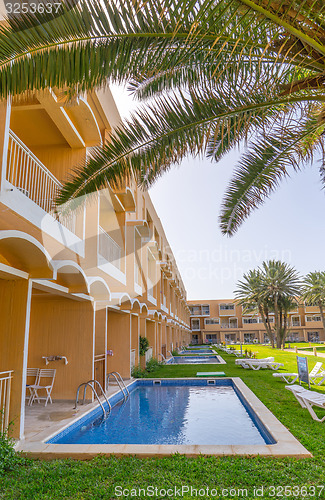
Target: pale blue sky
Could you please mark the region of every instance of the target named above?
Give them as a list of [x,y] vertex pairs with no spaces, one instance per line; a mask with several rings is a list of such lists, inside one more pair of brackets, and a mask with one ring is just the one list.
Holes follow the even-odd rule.
[[[324,230],[325,194],[320,183],[317,163],[297,174],[293,173],[291,178],[282,182],[279,188],[263,206],[255,211],[232,238],[222,236],[218,224],[218,216],[223,195],[238,158],[238,152],[233,151],[217,164],[205,160],[189,158],[159,179],[150,192],[155,207],[164,227],[168,239],[174,254],[188,293],[188,299],[206,299],[231,298],[237,282],[247,270],[259,266],[265,259],[279,258],[294,266],[303,274],[316,269],[325,269],[325,235]],[[121,113],[125,117],[132,104],[127,96],[121,99],[121,92],[112,89]]]

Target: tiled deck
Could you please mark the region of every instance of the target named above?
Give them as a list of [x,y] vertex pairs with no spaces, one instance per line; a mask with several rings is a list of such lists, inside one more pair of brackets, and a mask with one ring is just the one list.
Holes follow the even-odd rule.
[[[64,400],[58,401],[53,400],[53,404],[48,404],[45,408],[44,403],[35,403],[31,406],[25,406],[25,440],[21,442],[21,444],[25,442],[39,442],[45,440],[49,436],[57,432],[73,420],[82,416],[82,415],[98,405],[97,401],[83,405],[78,405],[77,409],[74,409],[75,401]],[[119,390],[117,385],[111,385],[107,392],[107,398]],[[124,380],[126,386],[131,380]]]

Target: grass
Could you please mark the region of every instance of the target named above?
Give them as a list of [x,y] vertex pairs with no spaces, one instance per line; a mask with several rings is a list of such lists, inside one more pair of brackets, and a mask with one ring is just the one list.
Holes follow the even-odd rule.
[[[186,458],[180,455],[159,459],[138,459],[132,456],[119,459],[115,457],[98,457],[88,462],[68,460],[58,460],[50,462],[29,460],[0,478],[0,499],[29,499],[33,500],[62,499],[106,499],[127,498],[127,495],[119,496],[120,490],[115,491],[116,485],[128,489],[130,499],[132,488],[145,488],[150,485],[159,488],[183,487],[204,488],[218,488],[217,496],[203,495],[199,498],[238,498],[255,499],[254,487],[264,487],[263,498],[277,498],[302,499],[325,498],[325,491],[308,489],[323,484],[325,475],[325,453],[324,424],[313,421],[307,412],[300,407],[291,393],[285,390],[283,382],[272,377],[272,373],[266,370],[260,371],[245,370],[235,365],[233,356],[221,353],[227,364],[221,366],[228,376],[240,377],[275,415],[314,456],[310,459],[279,459],[268,457],[263,458],[225,457],[220,458],[200,456],[196,458]],[[296,363],[295,354],[284,351],[273,350],[266,346],[254,345],[247,347],[257,352],[259,357],[275,356],[276,361],[285,363],[285,371],[296,371]],[[167,377],[194,377],[199,366],[184,365],[160,366],[152,375],[156,378]],[[307,487],[307,490],[285,490],[272,490],[271,486]],[[159,499],[165,497],[159,493],[140,497]],[[214,371],[217,365],[204,365],[204,371]],[[185,494],[181,497],[173,495],[168,498],[194,498],[194,495]],[[315,356],[308,356],[310,368],[315,364]],[[247,489],[247,495],[234,490],[239,488]],[[316,387],[321,392],[325,392],[325,387]]]

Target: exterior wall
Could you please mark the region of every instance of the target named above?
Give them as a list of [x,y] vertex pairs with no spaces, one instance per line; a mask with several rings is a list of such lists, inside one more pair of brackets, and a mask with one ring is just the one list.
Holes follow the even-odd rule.
[[[121,121],[110,91],[106,89],[82,97],[70,106],[53,90],[38,92],[28,98],[0,104],[0,303],[2,319],[0,327],[0,371],[13,370],[10,419],[15,422],[14,436],[22,438],[24,430],[26,368],[55,368],[57,372],[52,394],[54,399],[74,399],[79,384],[95,378],[104,386],[107,373],[117,370],[124,377],[131,377],[131,366],[139,365],[139,335],[147,336],[154,356],[160,359],[163,349],[166,354],[175,346],[190,342],[189,313],[185,288],[159,218],[148,194],[140,190],[130,178],[113,190],[110,186],[87,199],[78,200],[78,210],[68,216],[56,216],[53,211],[56,194],[77,163],[85,159],[89,147],[99,145]],[[68,364],[57,360],[46,365],[43,356],[67,356]]]
[[[237,304],[234,299],[226,299],[224,300],[190,301],[188,303],[192,313],[190,317],[192,332],[192,340],[194,343],[219,342],[233,342],[250,343],[255,339],[263,344],[264,340],[265,329],[261,320],[258,316],[248,315],[243,315],[242,307]],[[287,341],[304,341],[309,342],[318,341],[325,341],[325,332],[320,318],[319,309],[316,307],[305,306],[301,303],[296,309],[290,312],[289,317],[289,331],[287,337]],[[307,321],[307,317],[315,318],[317,321]],[[209,307],[209,312],[205,314],[206,310],[204,306]],[[247,323],[247,320],[254,321],[253,323]],[[211,324],[212,320],[216,320],[216,323]]]

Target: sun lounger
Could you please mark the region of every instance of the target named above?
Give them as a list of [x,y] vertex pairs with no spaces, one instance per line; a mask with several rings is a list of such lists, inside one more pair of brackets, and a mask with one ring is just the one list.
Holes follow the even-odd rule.
[[293,384],[297,381],[298,377],[299,377],[297,373],[290,373],[285,372],[281,373],[274,373],[273,376],[274,377],[280,378],[288,384]]
[[277,370],[281,367],[284,366],[283,363],[279,363],[274,361],[274,359],[272,360],[264,359],[252,359],[248,358],[250,359],[238,360],[235,361],[241,361],[243,362],[239,363],[243,368],[248,369],[258,370],[261,369],[268,369]]
[[260,362],[274,362],[274,357],[269,357],[267,358],[262,358],[258,359],[248,358],[236,359],[235,362],[236,365],[241,365],[241,366],[245,365],[246,366],[248,361]]
[[[309,373],[309,378],[311,382],[312,383],[316,385],[320,385],[324,382],[325,378],[325,371],[321,370],[323,362],[317,362],[314,367]],[[298,373],[288,373],[285,372],[281,373],[273,374],[274,377],[282,378],[287,384],[293,384],[297,381],[298,377]],[[321,380],[317,382],[317,379]]]
[[325,416],[319,418],[314,411],[313,406],[325,409],[325,394],[321,394],[314,391],[307,390],[299,385],[291,385],[286,387],[286,389],[290,390],[294,395],[302,407],[307,409],[312,417],[315,421],[322,422],[325,420]]

